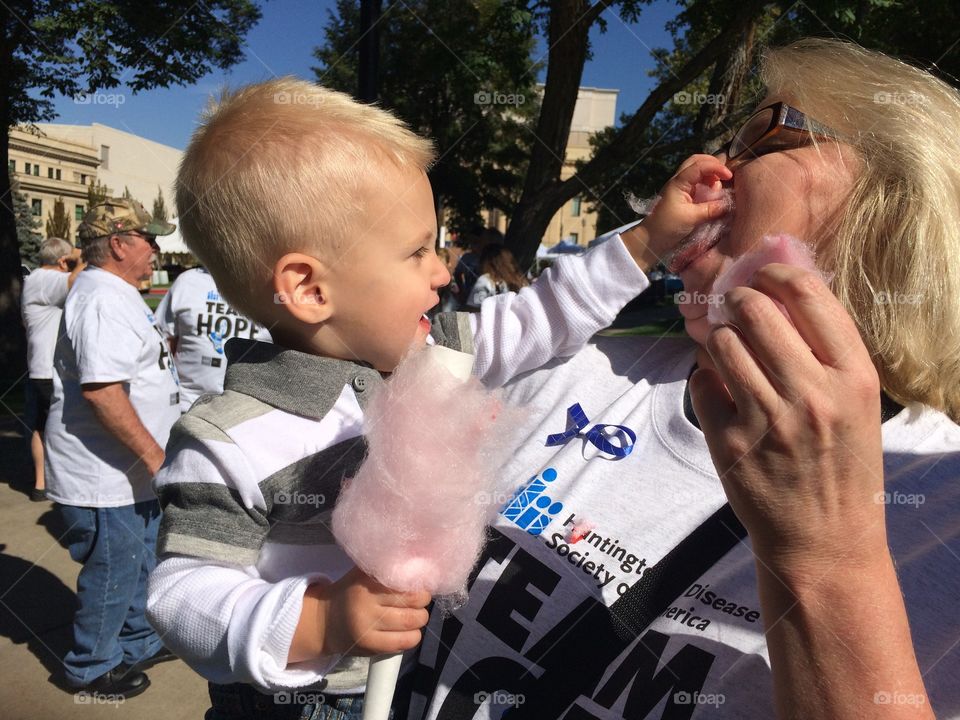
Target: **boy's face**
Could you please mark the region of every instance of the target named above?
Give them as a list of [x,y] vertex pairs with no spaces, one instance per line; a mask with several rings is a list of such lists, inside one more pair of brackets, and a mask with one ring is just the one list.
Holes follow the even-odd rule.
[[425,173],[413,170],[401,170],[385,162],[381,167],[376,186],[367,190],[365,211],[353,226],[353,236],[348,237],[336,262],[331,268],[330,283],[336,309],[330,323],[348,358],[364,361],[383,372],[391,372],[413,345],[423,345],[431,326],[423,315],[439,302],[437,290],[450,282],[450,274],[435,252],[437,225],[431,186]]

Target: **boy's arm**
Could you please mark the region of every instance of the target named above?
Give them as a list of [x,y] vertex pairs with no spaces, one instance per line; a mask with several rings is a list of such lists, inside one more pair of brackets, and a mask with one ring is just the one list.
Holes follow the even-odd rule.
[[318,657],[288,668],[287,654],[301,614],[306,587],[323,579],[320,575],[292,575],[272,583],[261,578],[255,566],[261,545],[269,529],[266,502],[241,450],[213,427],[201,428],[197,418],[186,420],[194,426],[193,437],[183,437],[185,416],[180,422],[178,436],[171,440],[168,461],[154,483],[164,509],[158,552],[162,560],[149,577],[147,615],[168,646],[204,677],[215,682],[248,682],[266,690],[302,686],[321,681],[340,657]]
[[295,576],[272,583],[261,578],[254,566],[218,564],[205,559],[169,555],[162,560],[149,576],[147,616],[168,647],[203,677],[215,683],[250,683],[266,691],[287,687],[300,687],[320,682],[339,660],[341,656],[321,657],[289,666],[287,656],[300,615],[305,590],[320,577]]
[[610,239],[581,256],[563,256],[533,284],[517,293],[508,293],[489,298],[482,304],[480,313],[470,318],[474,331],[475,359],[473,374],[489,386],[499,386],[521,373],[538,367],[552,359],[574,354],[597,332],[610,324],[624,305],[648,287],[648,279],[619,235],[615,233]]

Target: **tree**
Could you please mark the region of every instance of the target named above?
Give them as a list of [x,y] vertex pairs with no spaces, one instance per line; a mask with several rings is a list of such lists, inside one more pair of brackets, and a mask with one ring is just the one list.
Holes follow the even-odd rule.
[[38,231],[41,222],[33,214],[32,209],[28,203],[26,197],[19,190],[14,181],[11,177],[11,192],[15,217],[18,248],[21,262],[33,267],[39,266],[39,258],[38,254],[43,237]]
[[[118,87],[122,78],[131,92],[194,82],[215,67],[228,68],[243,58],[243,37],[262,15],[253,0],[207,0],[202,3],[184,3],[177,0],[90,0],[67,3],[54,0],[10,0],[0,4],[0,24],[3,34],[0,44],[0,126],[5,127],[55,118],[51,99],[58,93],[83,99],[102,89]],[[0,376],[18,375],[25,365],[25,338],[19,318],[20,275],[15,213],[7,174],[0,174],[0,325],[7,329],[0,339]],[[8,142],[0,142],[0,167],[8,166]]]
[[[539,105],[534,62],[530,59],[535,42],[531,12],[520,3],[504,0],[480,0],[459,4],[454,13],[446,0],[407,0],[388,4],[375,27],[380,39],[376,91],[381,105],[393,111],[417,132],[434,140],[440,157],[430,173],[439,215],[445,207],[455,230],[478,224],[482,209],[496,208],[509,213],[519,197],[520,186],[533,137],[528,130]],[[314,70],[319,83],[357,95],[359,78],[357,45],[361,37],[360,11],[354,1],[338,0],[336,11],[330,13],[324,32],[326,42],[313,53],[322,65]],[[371,94],[370,77],[365,78],[365,94]],[[455,58],[451,54],[449,43],[456,44]]]
[[166,222],[168,219],[168,214],[162,191],[158,185],[158,196],[154,199],[152,213],[152,217],[156,220]]
[[132,194],[128,187],[125,184],[124,189],[122,196],[123,199],[127,200],[136,201]]
[[111,193],[112,190],[98,180],[87,186],[87,210],[103,202]]
[[58,237],[72,242],[71,237],[71,223],[66,211],[62,196],[55,201],[52,213],[48,213],[48,217],[46,223],[46,235],[48,238],[53,237]]

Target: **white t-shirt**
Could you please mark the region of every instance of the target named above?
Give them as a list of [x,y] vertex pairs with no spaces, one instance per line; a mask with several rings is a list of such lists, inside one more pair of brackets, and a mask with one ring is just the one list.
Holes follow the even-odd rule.
[[175,360],[181,384],[181,410],[186,411],[199,396],[209,393],[222,393],[227,360],[223,349],[227,339],[235,337],[271,342],[272,338],[267,330],[233,310],[221,297],[210,274],[205,269],[197,268],[185,272],[177,278],[157,308],[157,317],[169,336],[178,338],[175,355]]
[[40,267],[34,271],[24,279],[21,302],[21,311],[27,334],[27,358],[29,377],[33,379],[51,379],[53,375],[53,357],[63,308],[69,288],[69,274],[62,271]]
[[166,445],[170,429],[179,416],[179,384],[165,336],[138,290],[113,273],[91,266],[80,273],[65,304],[54,360],[54,390],[45,435],[46,449],[47,495],[61,504],[89,507],[116,507],[155,498],[151,485],[152,478],[145,465],[99,422],[81,392],[81,384],[123,382],[132,404],[145,427],[161,447]]

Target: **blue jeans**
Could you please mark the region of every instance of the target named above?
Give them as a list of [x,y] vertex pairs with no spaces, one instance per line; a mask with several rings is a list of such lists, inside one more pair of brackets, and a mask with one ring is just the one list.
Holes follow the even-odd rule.
[[145,617],[147,576],[156,564],[155,548],[161,512],[159,502],[152,500],[119,507],[97,508],[57,505],[68,530],[64,537],[72,558],[83,566],[79,574],[77,586],[78,607],[74,619],[74,644],[64,660],[67,683],[77,686],[86,685],[122,663],[130,665],[153,656],[161,649],[161,641]]
[[250,685],[240,683],[227,685],[209,683],[209,690],[212,706],[207,712],[204,720],[362,720],[363,695],[324,695],[322,691],[306,690],[294,690],[280,691],[272,695],[259,692]]

